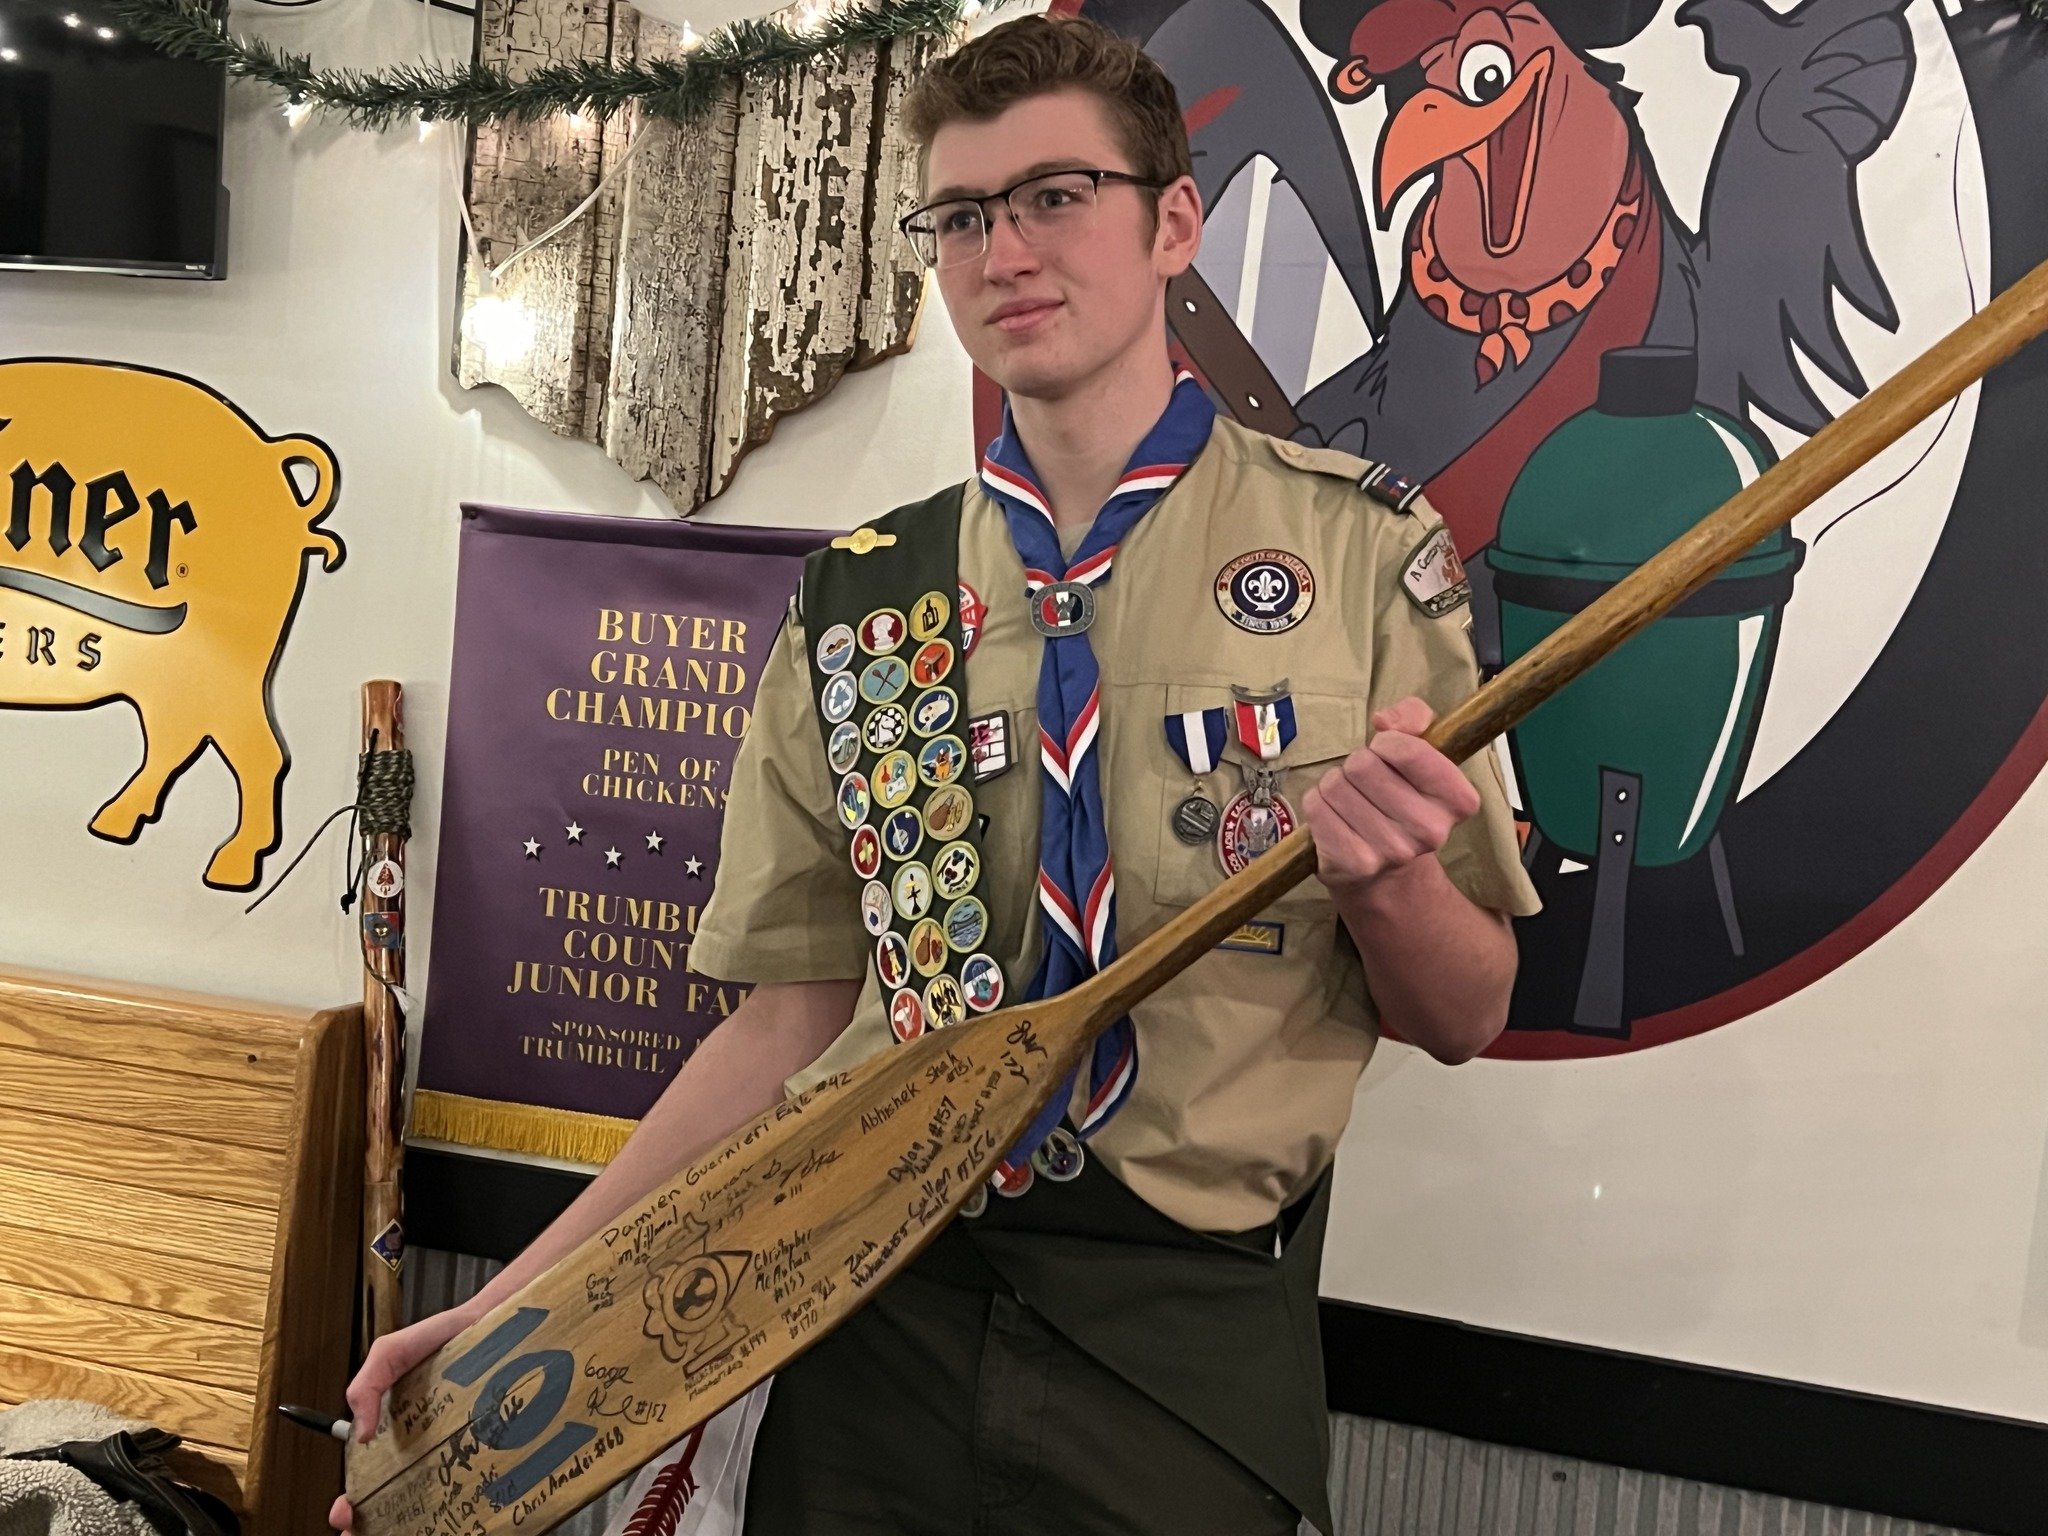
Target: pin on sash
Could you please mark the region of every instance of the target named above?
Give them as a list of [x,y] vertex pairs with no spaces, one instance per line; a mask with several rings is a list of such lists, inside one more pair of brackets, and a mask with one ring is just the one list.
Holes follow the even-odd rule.
[[877,532],[873,527],[862,526],[845,535],[834,538],[831,542],[832,548],[849,550],[856,555],[864,555],[877,548],[893,546],[897,541],[895,535]]

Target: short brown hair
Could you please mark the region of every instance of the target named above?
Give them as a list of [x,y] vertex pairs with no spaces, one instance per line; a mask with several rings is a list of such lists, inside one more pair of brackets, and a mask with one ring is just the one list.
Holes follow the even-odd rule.
[[928,69],[908,93],[902,109],[905,129],[919,148],[922,167],[936,132],[950,121],[992,119],[1020,100],[1068,88],[1086,89],[1105,104],[1113,133],[1138,175],[1164,183],[1192,173],[1188,140],[1177,95],[1163,71],[1133,43],[1093,21],[1079,16],[1043,14],[1022,17],[993,28]]

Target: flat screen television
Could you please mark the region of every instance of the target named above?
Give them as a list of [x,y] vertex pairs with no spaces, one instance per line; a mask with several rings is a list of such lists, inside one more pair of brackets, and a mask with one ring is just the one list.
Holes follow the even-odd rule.
[[98,0],[0,0],[0,268],[35,268],[197,278],[224,276],[227,194],[220,175],[226,97],[224,68],[168,58],[130,37],[124,25]]

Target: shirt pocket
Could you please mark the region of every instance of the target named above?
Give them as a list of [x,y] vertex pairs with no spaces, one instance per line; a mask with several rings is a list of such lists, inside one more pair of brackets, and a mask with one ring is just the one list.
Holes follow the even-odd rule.
[[[1154,898],[1160,905],[1185,908],[1225,879],[1215,832],[1191,845],[1171,829],[1176,808],[1191,794],[1203,795],[1223,813],[1247,785],[1239,760],[1246,755],[1242,746],[1228,748],[1223,761],[1208,774],[1196,775],[1162,743],[1162,766],[1154,824],[1161,828],[1153,884]],[[1370,709],[1363,695],[1292,693],[1297,734],[1272,764],[1280,771],[1279,791],[1291,810],[1295,827],[1305,826],[1303,802],[1310,788],[1368,738]],[[1271,903],[1266,910],[1279,919],[1328,914],[1330,895],[1321,882],[1311,875]],[[1175,714],[1230,704],[1228,688],[1173,683],[1167,687],[1167,711]]]

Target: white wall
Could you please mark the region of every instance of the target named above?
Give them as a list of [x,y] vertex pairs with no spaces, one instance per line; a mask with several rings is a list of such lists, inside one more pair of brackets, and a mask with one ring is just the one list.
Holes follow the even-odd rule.
[[[1596,1062],[1471,1064],[1453,1071],[1391,1046],[1370,1071],[1344,1154],[1325,1290],[1331,1294],[1563,1338],[1997,1412],[2048,1417],[2048,1235],[2037,1241],[2048,1118],[2047,964],[2033,917],[2048,901],[2048,803],[2037,785],[1948,886],[1864,955],[1770,1011],[1674,1046]],[[423,772],[411,850],[412,992],[422,995],[428,951],[459,499],[483,499],[614,514],[665,515],[670,509],[588,446],[556,439],[495,390],[458,391],[444,366],[455,256],[449,141],[286,124],[266,94],[236,87],[231,110],[232,277],[218,286],[0,273],[0,356],[56,354],[124,360],[188,372],[226,393],[270,432],[312,432],[337,450],[344,494],[329,524],[349,542],[348,564],[310,582],[275,684],[277,711],[294,758],[275,870],[353,786],[359,683],[388,675],[406,684],[409,739]],[[111,706],[81,713],[0,712],[0,961],[322,1006],[359,995],[352,927],[335,906],[346,857],[339,832],[255,915],[198,878],[235,814],[227,770],[210,756],[175,785],[162,820],[130,848],[93,839],[84,824],[140,760],[134,714]],[[968,368],[935,297],[910,355],[848,380],[821,406],[783,424],[707,517],[844,526],[970,469]],[[251,28],[325,62],[374,64],[401,58],[419,23],[405,0],[323,0],[313,12],[257,16]],[[433,11],[436,45],[460,57],[467,23]]]

